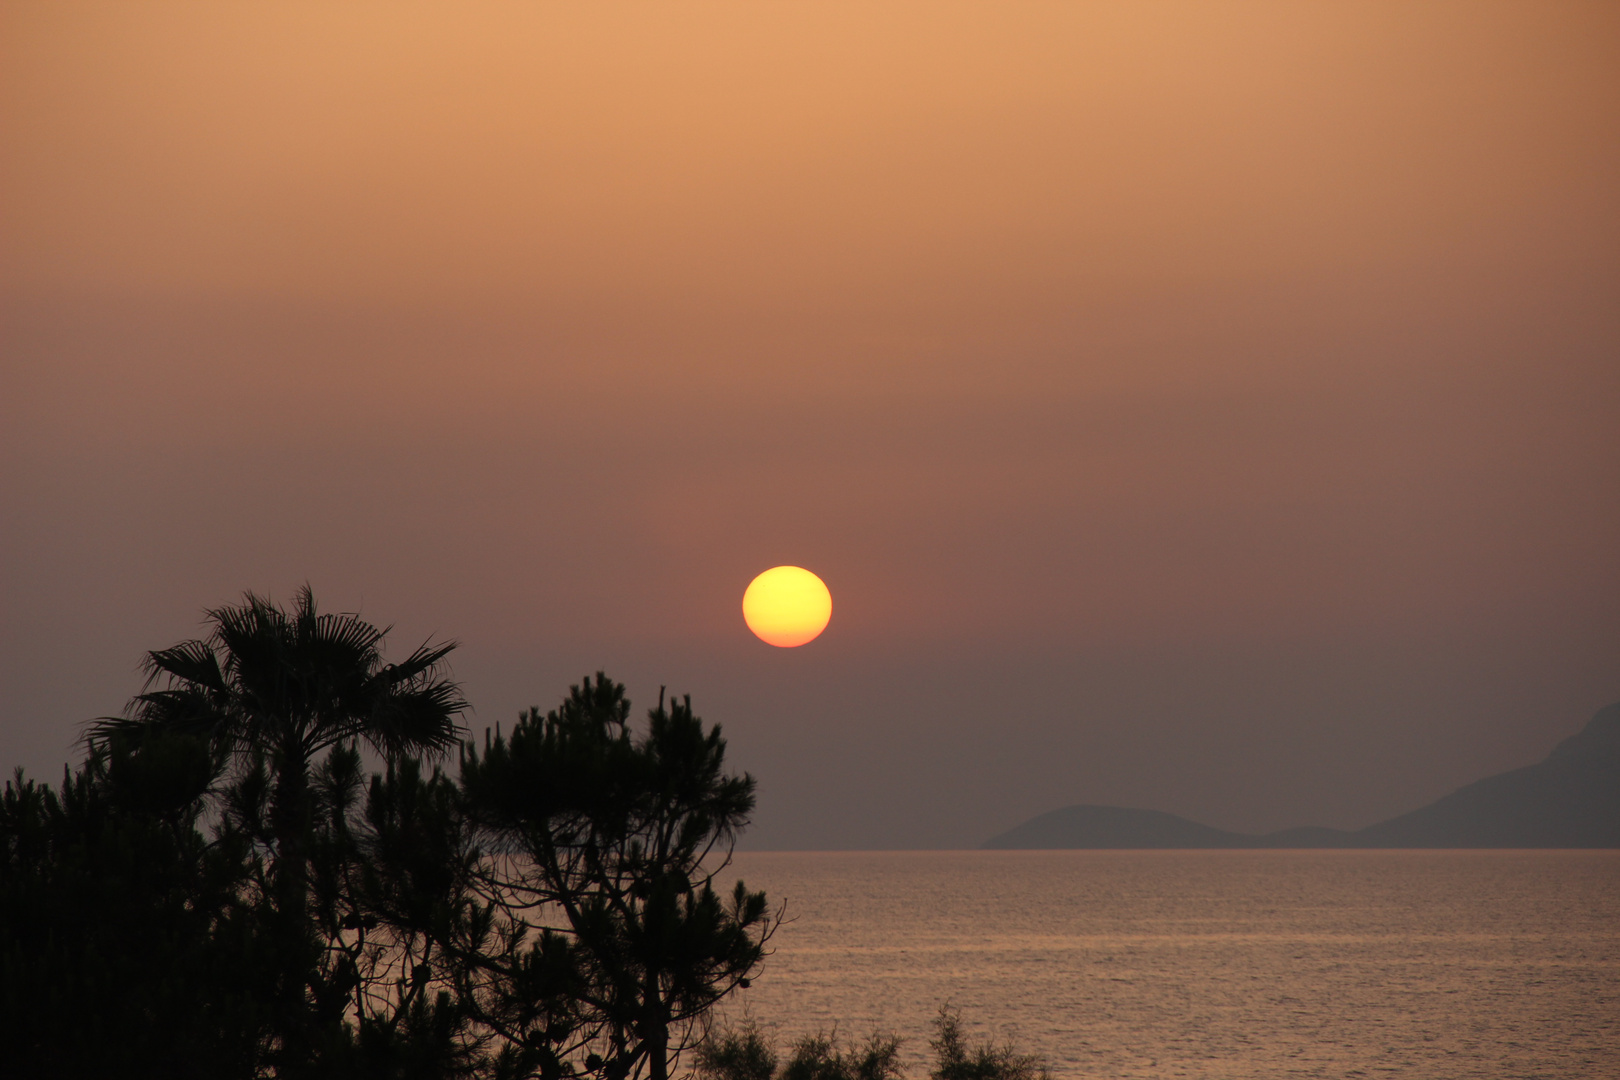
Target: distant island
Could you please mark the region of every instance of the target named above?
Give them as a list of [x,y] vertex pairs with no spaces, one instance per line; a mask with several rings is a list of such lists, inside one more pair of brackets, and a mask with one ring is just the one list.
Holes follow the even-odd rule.
[[1042,814],[987,841],[985,849],[1368,848],[1620,848],[1620,702],[1600,710],[1580,732],[1562,741],[1543,762],[1481,779],[1419,809],[1355,831],[1305,826],[1259,835],[1221,830],[1161,811],[1080,804]]

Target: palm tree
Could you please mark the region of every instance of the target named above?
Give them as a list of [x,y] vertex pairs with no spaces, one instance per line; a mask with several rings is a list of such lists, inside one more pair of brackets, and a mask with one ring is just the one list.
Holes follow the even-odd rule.
[[102,719],[89,728],[91,743],[117,734],[184,733],[206,736],[240,778],[269,765],[269,814],[266,828],[272,856],[268,887],[270,906],[285,952],[283,1051],[293,1068],[307,1033],[307,979],[310,972],[309,841],[315,818],[311,786],[312,767],[323,752],[362,741],[391,759],[402,755],[439,754],[457,745],[462,731],[456,719],[467,707],[458,685],[446,676],[443,662],[456,643],[424,644],[399,664],[385,663],[381,650],[386,632],[352,614],[320,614],[307,584],[288,611],[249,592],[241,604],[209,610],[210,635],[149,653],[144,663],[148,683],[124,717]]

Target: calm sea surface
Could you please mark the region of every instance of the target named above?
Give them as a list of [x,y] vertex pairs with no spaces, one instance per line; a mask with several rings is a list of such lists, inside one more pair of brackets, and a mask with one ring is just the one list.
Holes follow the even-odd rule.
[[1620,852],[1302,851],[1092,852],[749,853],[734,865],[749,885],[786,902],[790,921],[778,931],[764,972],[728,1011],[733,1019],[745,1010],[781,1041],[823,1030],[854,1040],[878,1029],[904,1035],[909,1076],[926,1077],[929,1024],[942,1001],[958,1006],[971,1031],[1045,1055],[1059,1077],[1169,1077],[1230,1078],[1404,1076],[1425,1078],[1620,1077]]

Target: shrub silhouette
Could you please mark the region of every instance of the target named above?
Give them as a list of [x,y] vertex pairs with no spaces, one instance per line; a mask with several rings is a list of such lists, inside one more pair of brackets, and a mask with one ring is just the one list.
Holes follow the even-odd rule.
[[999,1046],[986,1042],[970,1046],[962,1030],[960,1014],[947,1004],[941,1007],[935,1022],[935,1036],[929,1042],[935,1054],[935,1064],[930,1073],[931,1080],[1049,1080],[1049,1067],[1037,1056],[1018,1053],[1009,1042]]
[[[697,1052],[696,1071],[701,1080],[901,1080],[905,1073],[899,1058],[900,1037],[875,1033],[857,1047],[845,1050],[835,1035],[820,1034],[797,1039],[785,1061],[781,1060],[769,1041],[751,1019],[737,1026],[713,1031]],[[1038,1056],[1018,1053],[1009,1043],[998,1046],[988,1043],[970,1046],[963,1032],[959,1013],[948,1005],[942,1007],[935,1020],[935,1036],[929,1042],[936,1058],[929,1074],[932,1080],[1049,1080],[1049,1068]]]

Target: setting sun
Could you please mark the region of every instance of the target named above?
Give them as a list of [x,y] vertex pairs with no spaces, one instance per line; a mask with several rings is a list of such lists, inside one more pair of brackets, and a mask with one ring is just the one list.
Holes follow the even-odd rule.
[[763,641],[778,647],[796,647],[815,639],[829,623],[832,607],[830,592],[821,579],[810,571],[794,566],[778,566],[761,573],[749,584],[743,599],[743,614],[748,627]]

